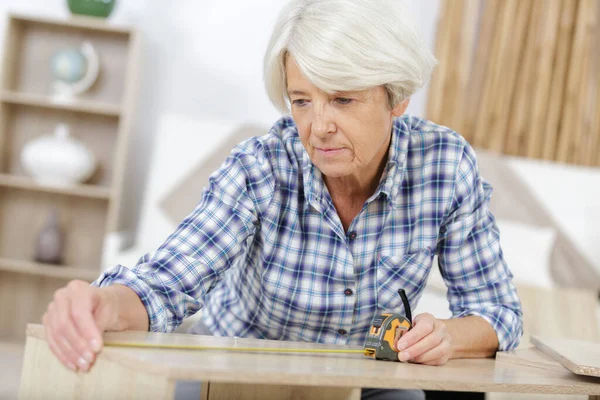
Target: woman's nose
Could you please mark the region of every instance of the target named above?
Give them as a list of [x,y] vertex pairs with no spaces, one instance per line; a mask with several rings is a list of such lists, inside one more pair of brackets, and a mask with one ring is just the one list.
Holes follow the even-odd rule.
[[332,117],[328,110],[320,110],[317,112],[315,112],[314,117],[312,124],[312,133],[319,136],[323,136],[336,131],[336,126]]

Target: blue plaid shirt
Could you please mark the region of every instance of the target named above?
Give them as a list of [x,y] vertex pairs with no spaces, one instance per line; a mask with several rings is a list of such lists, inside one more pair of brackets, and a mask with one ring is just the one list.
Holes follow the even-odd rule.
[[447,295],[454,317],[477,315],[488,321],[497,333],[500,350],[508,350],[518,345],[522,332],[522,314],[516,290],[511,281],[512,275],[503,259],[497,226],[487,207],[493,189],[480,177],[475,152],[464,139],[452,130],[412,116],[395,118],[387,164],[376,191],[367,201],[346,232],[337,214],[321,173],[311,162],[300,140],[293,120],[288,117],[281,118],[265,136],[252,138],[238,145],[220,168],[213,173],[198,205],[157,250],[143,256],[133,268],[118,266],[105,271],[94,285],[125,284],[137,293],[148,311],[151,331],[172,331],[187,317],[203,309],[202,320],[215,335],[362,345],[372,319],[382,312],[405,312],[397,289],[404,288],[411,304],[416,307],[427,280],[434,255],[438,255],[441,274],[448,287]]

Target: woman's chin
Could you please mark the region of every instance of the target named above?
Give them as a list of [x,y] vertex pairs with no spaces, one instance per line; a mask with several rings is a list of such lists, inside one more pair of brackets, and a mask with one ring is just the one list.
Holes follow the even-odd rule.
[[325,163],[317,166],[323,175],[329,178],[340,178],[351,174],[351,169],[349,166],[338,163],[335,164],[331,163]]

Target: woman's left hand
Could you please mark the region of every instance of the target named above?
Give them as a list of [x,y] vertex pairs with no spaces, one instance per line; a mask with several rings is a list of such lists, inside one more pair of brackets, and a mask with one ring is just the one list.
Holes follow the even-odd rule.
[[424,313],[416,316],[413,321],[413,328],[402,335],[397,344],[399,350],[398,357],[399,361],[405,362],[408,361],[421,364],[430,365],[443,365],[448,361],[451,355],[451,337],[446,324],[441,320],[434,318],[432,314]]

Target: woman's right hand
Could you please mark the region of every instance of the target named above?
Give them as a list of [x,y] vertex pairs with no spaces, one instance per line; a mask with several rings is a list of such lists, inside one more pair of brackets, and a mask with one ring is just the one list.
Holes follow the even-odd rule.
[[118,303],[113,293],[107,288],[99,288],[90,286],[87,282],[75,280],[57,291],[43,318],[47,343],[52,351],[64,365],[73,370],[87,371],[94,362],[98,353],[102,350],[103,345],[102,334],[106,331],[124,330],[119,323]]

